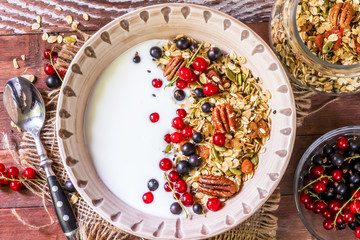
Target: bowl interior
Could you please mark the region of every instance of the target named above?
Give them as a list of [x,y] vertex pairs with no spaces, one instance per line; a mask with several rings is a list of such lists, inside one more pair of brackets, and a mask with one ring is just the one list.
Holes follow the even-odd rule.
[[[288,164],[293,146],[295,134],[295,107],[291,88],[284,71],[277,59],[265,42],[251,30],[243,24],[224,14],[201,6],[182,4],[166,4],[153,6],[138,10],[123,16],[106,25],[88,40],[78,53],[72,63],[62,87],[59,99],[57,123],[58,138],[61,156],[70,177],[82,197],[103,217],[116,226],[132,234],[148,238],[167,239],[177,238],[188,239],[206,238],[220,233],[244,221],[260,207],[276,188]],[[135,209],[130,207],[118,198],[106,187],[97,174],[87,148],[84,133],[84,117],[89,96],[98,78],[105,68],[117,57],[128,48],[149,39],[171,39],[179,34],[185,34],[200,41],[204,41],[214,44],[229,53],[232,49],[239,55],[246,57],[248,61],[246,66],[250,68],[254,75],[263,79],[263,89],[269,89],[272,97],[268,104],[275,111],[271,114],[272,126],[270,138],[266,145],[267,151],[259,156],[259,164],[253,179],[245,183],[240,194],[227,201],[222,211],[208,213],[206,219],[202,216],[193,216],[189,219],[180,218],[176,219],[165,219],[145,214]]]
[[299,190],[304,186],[303,182],[304,176],[308,173],[310,168],[312,164],[311,161],[312,157],[316,154],[322,153],[323,146],[326,144],[335,145],[337,138],[342,136],[349,137],[356,136],[360,136],[360,126],[349,126],[347,127],[339,128],[331,131],[325,134],[316,140],[306,151],[302,157],[299,163],[295,174],[294,181],[294,194],[296,206],[301,219],[304,224],[311,234],[318,239],[324,240],[335,239],[343,240],[348,239],[355,239],[354,231],[348,227],[344,230],[339,231],[331,230],[325,230],[323,227],[323,223],[324,219],[322,214],[316,214],[311,211],[306,209],[303,204],[299,200]]

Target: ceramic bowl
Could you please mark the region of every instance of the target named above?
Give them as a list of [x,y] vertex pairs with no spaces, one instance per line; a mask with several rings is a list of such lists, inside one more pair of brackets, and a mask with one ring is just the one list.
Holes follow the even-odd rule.
[[[205,238],[219,234],[243,222],[261,207],[276,188],[287,167],[292,151],[296,127],[295,123],[296,113],[292,91],[284,70],[272,51],[260,37],[245,25],[233,18],[223,13],[202,6],[183,4],[167,4],[147,7],[122,16],[103,27],[85,43],[72,62],[62,86],[58,104],[56,125],[61,156],[66,169],[72,181],[80,194],[97,213],[114,225],[128,232],[145,238],[168,239],[194,239]],[[94,167],[86,145],[84,130],[84,117],[89,96],[99,76],[109,64],[123,52],[134,45],[150,39],[171,39],[179,34],[184,34],[196,39],[214,44],[229,53],[233,49],[237,54],[247,58],[246,66],[250,68],[255,76],[261,77],[264,83],[262,88],[270,90],[272,97],[268,103],[274,112],[271,114],[272,124],[270,139],[266,144],[266,152],[260,155],[259,165],[253,178],[245,183],[240,193],[226,202],[225,206],[219,212],[209,212],[206,217],[195,215],[191,219],[177,218],[166,219],[146,214],[129,206],[111,192],[100,179]]]

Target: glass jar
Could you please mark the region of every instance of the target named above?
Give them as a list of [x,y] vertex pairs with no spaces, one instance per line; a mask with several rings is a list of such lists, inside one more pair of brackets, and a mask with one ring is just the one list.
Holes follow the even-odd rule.
[[271,15],[270,40],[271,45],[274,51],[279,58],[287,72],[290,79],[296,83],[325,93],[336,94],[353,93],[360,90],[360,64],[348,65],[339,65],[330,63],[318,57],[310,51],[301,38],[297,29],[296,14],[299,0],[277,0],[273,7]]

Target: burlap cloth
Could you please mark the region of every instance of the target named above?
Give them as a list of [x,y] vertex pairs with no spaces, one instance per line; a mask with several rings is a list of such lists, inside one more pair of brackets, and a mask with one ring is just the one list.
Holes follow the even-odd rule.
[[[278,188],[263,206],[245,222],[222,234],[209,239],[224,240],[237,240],[242,239],[247,240],[276,239],[277,219],[272,213],[278,208],[280,200],[280,193]],[[117,228],[105,220],[92,209],[76,192],[68,196],[73,203],[73,207],[78,220],[80,239],[139,239]],[[59,90],[48,92],[44,92],[43,95],[46,106],[46,121],[42,131],[41,137],[50,158],[54,161],[53,166],[54,171],[61,184],[69,179],[63,165],[60,157],[56,135],[55,123],[56,113],[56,106],[58,98]],[[6,139],[10,150],[15,160],[22,166],[30,166],[37,170],[40,179],[46,179],[45,173],[39,166],[39,159],[36,150],[34,141],[30,134],[24,133],[19,147]],[[295,96],[297,112],[297,125],[301,125],[305,117],[312,112],[316,112],[324,106],[317,109],[311,109],[311,98],[315,93],[308,89],[292,83],[293,91]],[[67,67],[84,41],[79,41],[77,46],[70,46],[64,45],[59,53],[58,66]],[[23,184],[35,194],[43,198],[45,209],[51,200],[48,188],[46,183],[36,182],[27,182]],[[42,226],[35,226],[28,224],[13,210],[14,215],[28,227],[35,229],[46,227],[57,222],[57,220],[50,217],[49,224]],[[81,33],[85,40],[90,36]]]

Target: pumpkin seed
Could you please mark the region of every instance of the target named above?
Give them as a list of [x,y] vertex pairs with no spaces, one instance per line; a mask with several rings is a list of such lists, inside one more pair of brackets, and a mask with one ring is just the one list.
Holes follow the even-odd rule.
[[329,41],[325,44],[324,43],[323,50],[322,48],[323,53],[327,53],[331,50],[333,46],[333,42]]
[[74,44],[76,41],[77,40],[73,37],[71,36],[67,36],[63,38],[63,42],[67,44]]
[[258,156],[256,155],[252,157],[250,161],[251,161],[252,164],[256,166],[257,165],[259,160],[258,161]]
[[222,147],[215,145],[214,146],[215,150],[219,152],[222,152],[227,150],[227,148],[226,147]]
[[226,76],[233,82],[237,81],[236,80],[236,76],[231,70],[227,68],[226,71]]
[[230,172],[236,175],[241,175],[242,173],[240,169],[236,168],[229,168]]
[[237,75],[237,81],[238,85],[241,85],[242,83],[242,74],[240,73],[238,74]]
[[169,153],[171,150],[171,144],[169,144],[166,146],[165,153]]
[[222,163],[222,159],[220,157],[218,153],[215,149],[216,148],[212,148],[211,152],[212,150],[212,154],[214,157],[216,162],[221,163]]

